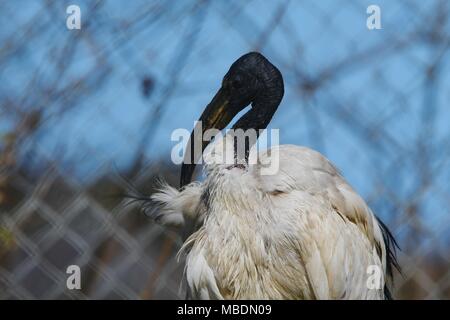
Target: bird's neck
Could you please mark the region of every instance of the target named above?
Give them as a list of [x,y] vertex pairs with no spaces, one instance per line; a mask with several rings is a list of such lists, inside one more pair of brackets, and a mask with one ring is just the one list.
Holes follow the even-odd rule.
[[248,158],[250,150],[256,143],[260,133],[266,129],[269,124],[279,105],[280,104],[283,93],[276,90],[275,92],[269,91],[257,97],[252,104],[252,108],[237,121],[232,128],[234,133],[236,136],[234,143],[235,157],[238,161],[244,159],[244,163],[248,164]]
[[258,205],[263,201],[263,195],[252,175],[249,172],[238,167],[230,168],[223,167],[207,176],[207,181],[208,188],[210,195],[209,205],[210,207],[210,213],[221,215],[233,215],[249,217],[248,211],[257,214]]

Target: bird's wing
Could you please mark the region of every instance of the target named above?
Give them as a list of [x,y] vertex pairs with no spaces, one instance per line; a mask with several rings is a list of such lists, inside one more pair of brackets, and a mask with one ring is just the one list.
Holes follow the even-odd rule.
[[[317,206],[311,205],[310,210],[318,208],[322,211],[332,212],[332,216],[323,215],[322,220],[316,223],[321,223],[322,231],[312,232],[310,227],[303,231],[302,241],[308,241],[306,234],[310,234],[309,246],[302,245],[303,258],[310,260],[304,262],[312,286],[317,290],[317,295],[324,296],[328,288],[324,287],[323,275],[327,273],[330,280],[330,272],[336,272],[343,269],[338,266],[336,270],[330,270],[331,266],[326,266],[327,259],[330,264],[334,258],[333,266],[344,263],[343,257],[349,246],[354,246],[353,251],[356,255],[362,247],[361,255],[369,251],[369,260],[373,254],[379,258],[384,276],[386,269],[386,257],[387,251],[382,228],[379,224],[377,219],[365,202],[348,184],[329,160],[319,153],[308,148],[289,145],[284,145],[275,147],[260,155],[258,164],[251,168],[253,175],[257,179],[261,189],[266,193],[274,195],[275,200],[277,196],[298,193],[295,198],[304,197],[312,197],[312,201],[316,201]],[[278,161],[277,170],[265,174],[264,169],[270,161]],[[350,242],[361,242],[361,245],[350,243],[348,239],[355,239]],[[320,217],[316,214],[311,215],[310,219]],[[342,230],[338,231],[338,225],[342,225]],[[323,239],[330,240],[325,243]],[[266,163],[265,167],[260,163]],[[296,206],[302,206],[301,202]],[[340,250],[342,254],[336,254]],[[326,230],[327,226],[331,230]]]

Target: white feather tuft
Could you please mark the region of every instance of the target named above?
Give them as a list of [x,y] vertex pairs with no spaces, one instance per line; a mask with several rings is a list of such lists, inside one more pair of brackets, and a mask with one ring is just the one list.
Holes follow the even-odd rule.
[[197,219],[198,210],[197,209],[200,199],[202,189],[200,183],[192,183],[188,185],[180,191],[164,182],[161,182],[157,192],[151,195],[151,199],[157,206],[155,210],[156,212],[156,220],[163,225],[179,227],[184,225],[186,217],[194,219]]

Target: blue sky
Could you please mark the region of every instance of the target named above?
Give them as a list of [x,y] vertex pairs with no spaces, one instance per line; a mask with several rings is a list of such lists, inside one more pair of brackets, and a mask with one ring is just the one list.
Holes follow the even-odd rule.
[[[44,109],[49,119],[38,131],[38,153],[48,158],[58,158],[62,167],[71,167],[79,180],[86,181],[109,168],[110,163],[124,168],[133,158],[143,133],[152,121],[148,114],[163,100],[160,124],[145,152],[150,160],[169,159],[171,147],[170,134],[177,128],[190,128],[219,87],[222,78],[233,61],[246,52],[257,49],[267,56],[283,73],[286,86],[286,95],[269,127],[280,129],[281,142],[310,146],[322,152],[337,165],[351,184],[367,198],[376,197],[378,184],[390,187],[402,200],[408,200],[415,187],[417,164],[408,157],[418,151],[417,140],[424,128],[423,113],[428,112],[424,71],[443,48],[426,41],[426,31],[433,24],[436,8],[435,1],[292,1],[283,9],[284,1],[220,1],[208,2],[199,8],[194,1],[166,2],[130,1],[107,1],[96,14],[92,14],[89,1],[61,1],[52,13],[45,12],[40,3],[33,1],[20,1],[4,3],[1,15],[9,15],[10,21],[0,30],[0,39],[6,39],[23,28],[37,12],[42,11],[42,18],[31,28],[37,35],[12,55],[1,74],[3,90],[10,98],[23,96],[24,86],[39,69],[40,79],[25,89],[43,93],[50,82],[60,86],[92,69],[105,54],[110,69],[105,81],[81,100],[75,100],[69,111],[58,117],[59,101],[53,102]],[[435,104],[432,120],[435,132],[429,142],[430,160],[437,165],[446,160],[444,150],[433,150],[433,146],[449,136],[449,68],[447,55],[441,60],[439,85],[433,97]],[[54,79],[55,73],[52,58],[48,57],[49,47],[56,57],[69,41],[80,41],[70,52],[74,56],[61,79]],[[65,4],[80,4],[83,24],[89,19],[90,23],[79,31],[65,30]],[[301,88],[303,78],[314,79],[341,64],[343,69],[331,75],[309,99]],[[381,7],[382,29],[370,31],[366,26],[366,9],[372,3]],[[154,93],[148,98],[143,97],[140,90],[141,78],[150,75],[155,81]],[[429,201],[424,201],[427,213],[442,211],[444,202],[429,194]],[[448,193],[449,170],[445,165],[435,184]],[[371,143],[365,138],[368,128],[375,130],[382,127],[384,134],[373,138]],[[14,126],[15,116],[2,120],[1,127],[5,133]],[[77,32],[88,32],[92,44],[73,35]],[[346,124],[341,110],[350,111],[354,122]],[[282,9],[284,14],[274,29],[270,24]],[[133,20],[140,15],[145,15],[140,23]],[[351,56],[356,62],[345,62]],[[402,190],[396,189],[401,179]],[[271,35],[262,37],[268,29]],[[169,100],[163,98],[169,92]]]

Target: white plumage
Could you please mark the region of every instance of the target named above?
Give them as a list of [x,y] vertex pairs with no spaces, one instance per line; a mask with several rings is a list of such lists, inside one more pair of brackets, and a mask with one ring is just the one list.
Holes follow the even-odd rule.
[[[350,187],[332,164],[321,154],[308,148],[282,144],[269,150],[279,152],[280,166],[277,175],[259,175],[260,165],[250,165],[246,168],[231,167],[221,164],[205,165],[206,179],[201,183],[197,182],[189,184],[181,192],[165,184],[161,190],[150,197],[160,204],[161,222],[181,225],[186,217],[197,220],[201,226],[185,243],[181,251],[187,252],[186,267],[186,280],[192,297],[202,299],[383,299],[386,269],[386,246],[379,223],[362,198]],[[369,266],[377,266],[382,270],[379,289],[370,289],[367,285]],[[206,159],[215,150],[222,150],[218,141],[205,154]],[[260,154],[261,161],[265,159],[267,152]]]

